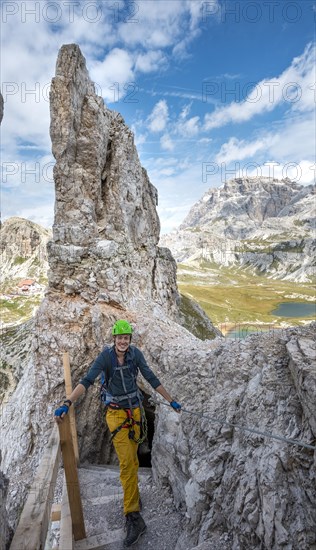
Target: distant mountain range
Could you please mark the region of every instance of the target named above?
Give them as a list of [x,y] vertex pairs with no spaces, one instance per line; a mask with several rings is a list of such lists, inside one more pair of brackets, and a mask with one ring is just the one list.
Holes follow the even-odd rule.
[[[239,266],[272,277],[301,282],[312,282],[316,277],[316,244],[315,237],[316,215],[316,197],[314,185],[304,186],[286,179],[280,180],[269,178],[241,178],[228,181],[221,187],[208,190],[192,208],[178,230],[161,237],[160,245],[168,247],[177,261],[186,264],[205,262],[219,266]],[[13,279],[34,278],[38,280],[47,277],[48,266],[46,246],[52,232],[33,222],[17,217],[12,217],[2,224],[0,231],[1,284],[8,284]]]
[[48,241],[51,237],[50,231],[31,221],[17,217],[12,217],[7,220],[1,225],[0,234],[0,251],[1,273],[1,285],[9,285],[13,279],[35,278],[38,281],[43,278],[47,281],[47,276],[48,264],[46,246]]
[[286,179],[282,180],[256,177],[230,180],[220,187],[208,190],[204,195],[193,207],[177,231],[162,236],[160,244],[169,248],[177,261],[183,263],[198,263],[205,261],[221,266],[237,265],[271,277],[303,282],[310,282],[315,278],[316,272],[315,267],[316,247],[315,236],[316,214],[316,198],[314,185],[304,186]]

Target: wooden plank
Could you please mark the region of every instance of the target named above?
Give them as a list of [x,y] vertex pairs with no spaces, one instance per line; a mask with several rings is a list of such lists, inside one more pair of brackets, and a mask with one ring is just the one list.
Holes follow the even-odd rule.
[[51,520],[52,522],[56,521],[60,521],[61,515],[61,504],[57,503],[55,503],[52,505],[51,514]]
[[71,433],[69,416],[65,415],[62,422],[58,424],[62,454],[65,472],[68,497],[72,521],[72,527],[75,540],[79,540],[86,537],[81,499],[77,466],[76,459],[73,446],[73,442]]
[[[104,533],[87,537],[86,539],[75,542],[74,546],[74,550],[104,550],[104,547],[108,545],[116,545],[118,549],[122,549],[122,543],[126,536],[126,532],[123,528],[119,528],[121,529],[109,530]],[[150,520],[145,522],[150,529],[154,531],[158,520]],[[145,546],[141,547],[145,549]]]
[[74,546],[72,528],[72,523],[67,490],[66,481],[64,476],[61,512],[60,536],[59,547],[62,550],[73,550]]
[[121,529],[112,530],[108,532],[96,535],[91,536],[83,540],[76,542],[74,546],[75,550],[94,550],[103,549],[105,545],[112,544],[117,544],[120,549],[122,542],[126,535],[125,531],[121,527]]
[[60,448],[57,425],[54,425],[52,432],[31,487],[9,550],[39,550],[44,548],[45,544],[53,499],[54,491],[60,459]]
[[[63,352],[63,364],[64,370],[65,386],[66,396],[68,399],[72,392],[72,385],[70,363],[69,356],[69,352]],[[71,430],[73,441],[75,455],[76,457],[77,465],[79,465],[79,457],[78,442],[76,426],[75,415],[75,411],[74,406],[71,406],[69,410],[69,414]]]

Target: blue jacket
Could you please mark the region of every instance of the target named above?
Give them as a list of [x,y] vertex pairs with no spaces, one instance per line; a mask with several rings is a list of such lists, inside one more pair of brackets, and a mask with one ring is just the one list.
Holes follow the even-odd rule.
[[[110,347],[105,347],[96,359],[85,376],[79,381],[87,389],[92,385],[97,377],[103,373],[107,386],[110,380],[110,387],[107,388],[111,398],[116,402],[116,396],[121,396],[126,394],[122,380],[123,375],[126,390],[128,394],[135,394],[137,390],[136,377],[137,377],[138,369],[151,386],[155,389],[161,384],[159,380],[148,366],[143,354],[136,346],[130,345],[126,353],[123,368],[118,364],[114,346]],[[121,398],[119,403],[122,408],[129,408],[129,399]],[[131,399],[133,407],[138,405],[138,397],[134,395]]]

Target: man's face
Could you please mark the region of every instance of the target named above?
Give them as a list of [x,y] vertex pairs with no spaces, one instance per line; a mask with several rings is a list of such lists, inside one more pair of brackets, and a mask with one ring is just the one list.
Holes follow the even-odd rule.
[[116,335],[114,338],[115,348],[116,346],[117,351],[122,353],[127,351],[128,348],[130,343],[131,337],[129,334],[124,334],[120,335]]

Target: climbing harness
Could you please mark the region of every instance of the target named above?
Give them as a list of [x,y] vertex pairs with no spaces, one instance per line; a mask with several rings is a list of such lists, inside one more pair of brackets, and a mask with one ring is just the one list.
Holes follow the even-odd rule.
[[[200,417],[206,418],[212,422],[231,427],[236,428],[242,431],[253,433],[261,436],[271,438],[291,444],[313,450],[316,450],[316,446],[314,446],[299,440],[290,439],[270,432],[261,431],[256,428],[252,428],[229,422],[211,416],[203,412],[195,412],[191,411],[181,408],[181,412]],[[167,404],[160,401],[155,401],[152,397],[148,400],[152,403],[158,405],[171,406]]]
[[[129,429],[128,437],[139,445],[144,442],[147,437],[148,433],[147,421],[143,405],[140,400],[141,421],[137,421],[134,419],[132,409],[122,409],[118,407],[111,407],[111,403],[109,406],[110,408],[122,410],[126,412],[127,417],[123,421],[115,430],[111,432],[111,442],[115,436],[121,429],[125,428]],[[135,433],[134,426],[137,425],[141,427],[141,434],[140,438],[135,438]]]
[[[133,417],[132,399],[131,394],[127,393],[125,381],[123,374],[123,367],[119,368],[123,389],[124,387],[125,396],[127,396],[129,404],[129,409],[125,409],[127,414],[127,426],[129,430],[129,439],[133,440],[138,444],[140,444],[146,439],[147,435],[147,422],[145,413],[144,408],[142,404],[142,399],[139,388],[136,383],[136,375],[135,378],[135,382],[137,389],[136,391],[140,409],[141,413],[141,419],[140,423],[137,422]],[[135,438],[134,424],[140,424],[143,433],[139,439]],[[123,422],[123,424],[120,429],[125,426]]]
[[[115,353],[113,353],[111,348],[107,348],[111,359],[112,373],[107,383],[106,381],[104,373],[102,373],[100,395],[101,400],[108,408],[125,410],[127,417],[111,434],[111,442],[116,434],[123,428],[129,429],[129,439],[134,440],[139,446],[147,437],[148,431],[146,415],[142,402],[142,396],[136,381],[138,371],[138,367],[133,361],[126,365],[118,366],[117,359]],[[109,402],[107,401],[110,395],[109,392],[114,375],[117,370],[119,370],[124,391],[122,395],[111,396],[116,402]],[[132,374],[135,382],[136,390],[130,393],[127,392],[127,390],[123,373],[124,370],[129,370]],[[137,397],[141,414],[141,418],[140,422],[134,419],[133,415],[132,398]],[[139,439],[135,437],[134,425],[140,425],[141,429],[141,435]],[[120,407],[119,402],[128,399],[129,408]]]
[[[129,409],[123,409],[126,413],[127,417],[123,421],[115,430],[111,432],[111,442],[115,436],[121,429],[125,428],[129,429],[129,439],[131,439],[135,440],[135,433],[134,426],[137,425],[141,426],[141,422],[135,420],[133,417],[132,411]],[[117,407],[112,407],[115,408]]]

